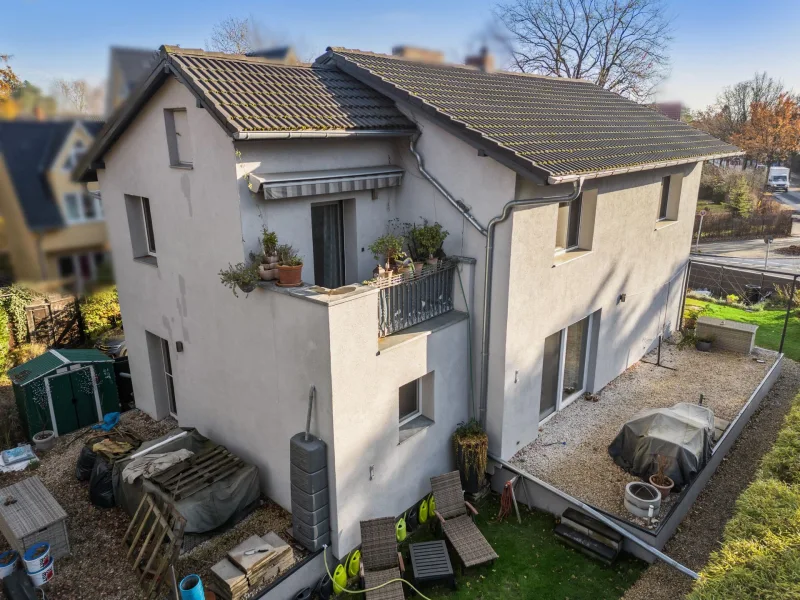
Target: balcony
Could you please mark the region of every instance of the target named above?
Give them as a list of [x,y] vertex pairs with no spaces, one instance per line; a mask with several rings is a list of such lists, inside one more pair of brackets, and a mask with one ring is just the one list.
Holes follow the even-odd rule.
[[427,265],[418,273],[410,272],[397,275],[392,277],[380,278],[369,285],[379,289],[378,318],[379,337],[385,337],[446,313],[454,309],[454,280],[458,262],[454,260],[444,260],[435,265]]

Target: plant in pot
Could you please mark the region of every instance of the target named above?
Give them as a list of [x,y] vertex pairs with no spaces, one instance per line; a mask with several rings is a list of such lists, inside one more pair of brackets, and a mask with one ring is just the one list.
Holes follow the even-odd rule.
[[302,272],[303,262],[291,245],[284,244],[277,247],[278,265],[279,286],[288,287],[296,287],[302,285]]
[[[372,253],[375,260],[379,262],[379,275],[385,277],[391,277],[393,266],[397,257],[402,251],[404,241],[403,237],[392,233],[388,233],[376,239],[373,243],[369,245],[369,249]],[[381,268],[385,270],[381,274],[380,270]],[[383,266],[380,265],[380,261],[383,261]]]
[[469,421],[459,423],[453,435],[453,442],[456,454],[456,460],[461,479],[462,485],[467,493],[475,494],[479,491],[484,480],[488,456],[488,436],[475,418]]
[[258,265],[254,263],[247,265],[241,262],[234,265],[229,264],[229,267],[219,271],[220,280],[223,285],[230,288],[235,296],[238,297],[237,288],[247,295],[254,290],[259,279]]
[[262,245],[263,251],[258,269],[260,278],[266,281],[277,279],[279,274],[277,268],[279,260],[277,255],[278,241],[277,234],[268,230],[264,227],[262,230]]
[[436,265],[438,262],[443,243],[450,233],[443,229],[442,225],[437,222],[429,225],[427,220],[423,219],[423,225],[419,226],[413,225],[411,232],[412,242],[418,257],[424,260],[429,264]]
[[708,352],[711,350],[713,342],[713,337],[709,336],[696,336],[695,346],[697,350],[704,352]]
[[657,455],[657,472],[649,477],[650,484],[657,488],[661,494],[662,500],[668,496],[674,486],[674,481],[664,473],[669,463],[668,457],[661,455]]

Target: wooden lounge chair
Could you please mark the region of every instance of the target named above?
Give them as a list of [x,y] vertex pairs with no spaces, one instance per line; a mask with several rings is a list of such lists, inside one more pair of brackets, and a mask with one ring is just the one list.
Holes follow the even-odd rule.
[[[360,574],[364,589],[374,588],[393,579],[400,579],[405,570],[402,556],[397,550],[395,526],[395,520],[391,517],[387,517],[360,522],[362,540]],[[371,592],[366,592],[366,600],[404,600],[403,583],[397,581]]]
[[466,568],[494,561],[498,556],[475,524],[473,519],[478,513],[474,507],[464,500],[459,473],[456,471],[431,478],[431,485],[436,505],[435,514],[441,524],[444,535],[456,552]]

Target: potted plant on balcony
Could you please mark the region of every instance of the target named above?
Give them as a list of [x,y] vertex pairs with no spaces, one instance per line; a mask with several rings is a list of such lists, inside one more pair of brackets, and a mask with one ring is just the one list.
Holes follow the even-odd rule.
[[414,247],[414,251],[417,255],[415,259],[425,260],[429,265],[437,265],[440,256],[443,243],[450,233],[443,229],[442,225],[436,222],[429,226],[427,219],[423,219],[423,225],[419,226],[413,225],[411,232],[412,243]]
[[299,257],[294,248],[288,244],[284,244],[277,247],[278,265],[279,286],[284,287],[297,287],[302,285],[302,272],[303,262],[301,257]]
[[669,477],[665,473],[669,460],[666,456],[661,455],[657,455],[657,472],[649,477],[650,484],[657,488],[661,494],[662,500],[668,496],[674,486],[674,481]]
[[223,285],[230,288],[235,296],[238,297],[237,288],[247,295],[254,290],[259,279],[258,263],[252,262],[248,265],[242,262],[235,265],[229,263],[229,267],[219,271],[220,280]]
[[262,243],[263,253],[261,257],[261,263],[258,268],[261,280],[269,281],[278,278],[278,258],[277,254],[278,240],[277,234],[268,230],[264,227],[262,230]]
[[402,236],[399,236],[393,233],[388,233],[376,239],[373,243],[369,245],[369,249],[372,253],[375,261],[383,261],[382,267],[385,271],[381,274],[379,268],[379,275],[385,277],[390,277],[392,273],[394,263],[397,257],[402,251],[404,241]]
[[467,493],[475,494],[479,491],[484,480],[488,456],[488,436],[476,419],[472,419],[468,421],[459,423],[453,435],[453,441],[456,454],[456,460],[461,479],[462,485]]

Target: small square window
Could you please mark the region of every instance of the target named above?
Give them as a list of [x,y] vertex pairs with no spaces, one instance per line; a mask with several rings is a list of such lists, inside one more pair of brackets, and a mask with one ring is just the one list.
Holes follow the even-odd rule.
[[420,406],[420,384],[419,380],[415,380],[400,387],[399,392],[399,421],[401,425],[413,419],[421,413]]

